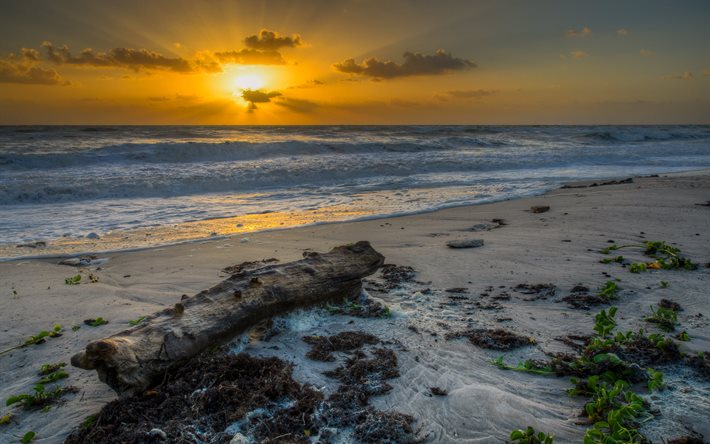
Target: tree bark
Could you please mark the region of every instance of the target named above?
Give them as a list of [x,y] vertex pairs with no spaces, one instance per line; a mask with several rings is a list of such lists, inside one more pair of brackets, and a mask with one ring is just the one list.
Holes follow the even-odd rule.
[[179,302],[175,306],[149,316],[139,325],[112,336],[89,343],[85,350],[73,356],[71,360],[72,365],[80,368],[97,370],[100,379],[122,395],[138,394],[160,382],[168,369],[178,366],[207,348],[226,342],[261,320],[296,308],[357,295],[361,289],[361,278],[374,273],[384,263],[384,257],[372,248],[368,242],[362,241],[355,244],[337,247],[327,253],[304,253],[304,259],[290,263],[265,266],[240,272],[211,288]]

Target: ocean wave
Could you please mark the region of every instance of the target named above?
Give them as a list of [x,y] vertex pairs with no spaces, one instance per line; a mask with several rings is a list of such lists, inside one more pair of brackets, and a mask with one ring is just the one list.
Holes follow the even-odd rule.
[[102,163],[182,163],[250,160],[299,156],[313,156],[339,154],[343,155],[385,152],[407,153],[502,146],[504,142],[493,140],[483,140],[471,137],[441,139],[439,142],[420,143],[406,142],[395,143],[377,142],[364,143],[360,142],[319,143],[295,141],[264,143],[258,143],[238,141],[225,141],[217,143],[203,143],[189,142],[129,143],[102,147],[98,149],[56,152],[31,152],[27,153],[15,152],[0,154],[0,165],[21,169],[51,169]]

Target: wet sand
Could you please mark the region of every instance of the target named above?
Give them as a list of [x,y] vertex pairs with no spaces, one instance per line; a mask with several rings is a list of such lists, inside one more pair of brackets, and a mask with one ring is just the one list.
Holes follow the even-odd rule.
[[[431,442],[504,442],[511,430],[528,426],[558,434],[558,442],[580,442],[586,427],[576,424],[583,400],[566,396],[569,378],[544,377],[496,369],[489,361],[503,354],[508,363],[568,348],[554,337],[591,333],[594,315],[600,308],[581,310],[559,301],[578,283],[594,289],[615,278],[619,278],[619,329],[653,328],[642,319],[661,298],[674,299],[684,308],[678,319],[692,341],[678,343],[684,352],[710,351],[708,292],[710,282],[710,207],[698,205],[710,200],[710,172],[706,171],[636,179],[632,182],[591,187],[558,189],[540,197],[449,209],[420,215],[264,232],[139,251],[97,255],[104,261],[83,268],[81,285],[65,285],[64,279],[78,273],[78,268],[57,264],[57,259],[23,260],[0,263],[0,315],[3,327],[0,348],[5,349],[59,322],[65,330],[61,337],[0,356],[0,398],[31,390],[40,364],[66,361],[90,341],[128,328],[128,321],[174,304],[182,294],[194,294],[224,279],[222,268],[245,261],[276,258],[283,262],[299,259],[305,250],[324,251],[338,245],[367,239],[390,263],[414,267],[416,280],[387,292],[371,292],[392,310],[392,318],[363,319],[330,314],[325,310],[309,310],[282,319],[280,331],[268,341],[239,341],[239,348],[258,356],[276,356],[295,363],[294,378],[327,391],[338,385],[321,373],[337,364],[310,361],[304,357],[309,348],[300,336],[332,334],[347,330],[365,330],[387,341],[400,341],[396,350],[401,377],[388,381],[394,390],[370,401],[378,408],[410,414]],[[11,442],[29,430],[37,432],[37,442],[61,442],[71,430],[115,396],[92,372],[69,368],[66,382],[81,390],[47,412],[25,412],[6,407],[16,418],[0,428],[0,441]],[[690,428],[710,438],[710,385],[680,371],[667,373],[666,379],[673,387],[651,402],[662,414],[643,429],[654,442],[686,434]],[[644,240],[663,240],[674,244],[701,267],[694,271],[672,270],[634,274],[616,264],[601,264],[599,250],[614,241],[620,245]],[[445,334],[469,328],[502,327],[536,340],[537,345],[506,352],[478,348],[466,340],[445,340]],[[542,299],[515,290],[516,285],[550,283],[558,287],[555,295]],[[450,240],[484,239],[483,247],[457,250],[445,245]],[[110,321],[107,325],[71,330],[72,325],[100,316]],[[430,396],[431,386],[445,389],[449,396]],[[529,211],[532,206],[550,206],[550,210],[539,214]],[[490,230],[470,231],[477,224],[490,224]],[[97,283],[89,283],[89,273],[99,278]]]

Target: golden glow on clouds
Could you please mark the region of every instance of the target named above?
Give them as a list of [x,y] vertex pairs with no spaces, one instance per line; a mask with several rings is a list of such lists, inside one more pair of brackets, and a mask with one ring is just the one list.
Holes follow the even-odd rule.
[[[524,4],[514,12],[495,3],[443,0],[448,7],[395,0],[384,3],[366,0],[322,2],[311,0],[276,5],[266,2],[175,2],[155,2],[155,8],[142,9],[99,2],[85,11],[67,11],[48,1],[46,6],[57,20],[34,23],[33,10],[19,1],[0,17],[0,27],[11,37],[0,41],[0,123],[253,124],[412,123],[705,123],[710,122],[710,79],[708,63],[699,54],[707,53],[710,37],[702,17],[710,7],[653,11],[652,4],[641,14],[630,6],[614,7],[614,15],[599,5],[582,14],[562,7],[553,15]],[[72,14],[92,31],[84,33]],[[665,30],[653,26],[662,15]]]

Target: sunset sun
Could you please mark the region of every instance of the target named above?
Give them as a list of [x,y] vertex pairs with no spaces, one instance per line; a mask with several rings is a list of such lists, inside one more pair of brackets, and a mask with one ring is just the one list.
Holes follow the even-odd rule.
[[235,77],[234,80],[234,85],[240,90],[257,90],[263,87],[265,83],[263,78],[257,74],[243,74]]

